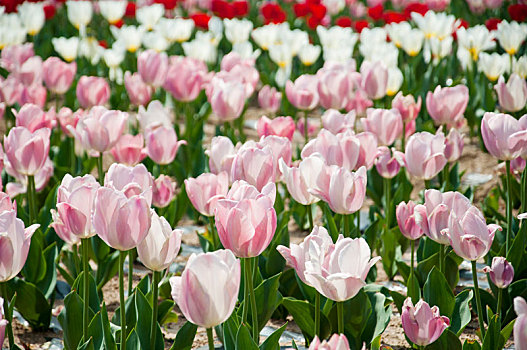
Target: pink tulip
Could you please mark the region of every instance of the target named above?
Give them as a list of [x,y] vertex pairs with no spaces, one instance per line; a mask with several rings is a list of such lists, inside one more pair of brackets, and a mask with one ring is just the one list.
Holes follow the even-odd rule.
[[263,136],[274,135],[289,138],[287,139],[292,140],[294,133],[295,129],[295,125],[294,120],[290,117],[277,117],[272,120],[265,116],[262,116],[258,121],[257,126],[257,130],[259,137]]
[[339,110],[345,108],[349,102],[349,96],[354,87],[354,83],[350,75],[346,70],[340,69],[335,69],[321,68],[317,74],[318,80],[318,84],[317,89],[319,96],[321,106],[327,109],[332,108]]
[[154,100],[149,103],[147,109],[140,105],[138,111],[137,118],[143,132],[150,128],[155,128],[159,126],[169,127],[173,127],[172,116],[167,108],[162,105],[160,101]]
[[151,210],[151,225],[147,235],[144,239],[137,247],[137,252],[140,260],[147,268],[153,271],[161,271],[169,267],[173,262],[179,253],[183,231],[179,229],[172,230],[171,226],[163,216],[158,216],[155,210]]
[[391,153],[389,148],[385,146],[378,147],[378,156],[375,163],[377,171],[382,177],[391,179],[397,175],[399,171],[401,166],[404,165],[404,154],[394,149],[393,149]]
[[416,222],[427,236],[431,239],[440,244],[448,245],[450,242],[445,230],[448,229],[448,224],[451,213],[460,216],[471,207],[471,203],[465,196],[458,192],[449,192],[441,193],[440,191],[431,189],[432,190],[426,190],[424,195],[425,201],[424,205],[417,205],[414,209],[416,218]]
[[[308,137],[311,137],[316,134],[317,128],[318,130],[318,125],[310,119],[308,117],[307,125],[307,129]],[[296,124],[296,129],[304,138],[305,134],[305,119],[307,118],[299,118]]]
[[16,172],[25,175],[35,175],[44,165],[48,157],[50,146],[50,129],[44,128],[37,130],[33,133],[24,127],[15,127],[10,130],[8,135],[4,140],[4,149],[6,157],[10,164]]
[[527,304],[524,298],[520,297],[516,297],[514,300],[514,309],[518,317],[515,322],[514,327],[514,340],[515,346],[517,350],[527,350]]
[[484,114],[481,124],[481,133],[485,146],[491,155],[501,160],[511,160],[521,155],[523,150],[527,147],[527,130],[521,130],[523,129],[518,120],[510,115],[488,112]]
[[421,106],[422,101],[420,95],[416,102],[413,95],[409,95],[403,96],[402,92],[399,92],[392,101],[392,108],[396,109],[400,112],[403,122],[407,123],[411,121],[416,119],[419,113]]
[[355,111],[358,116],[364,116],[367,109],[373,106],[373,102],[362,88],[358,88],[351,95],[349,103],[346,107],[346,111]]
[[73,137],[73,135],[70,131],[68,127],[75,129],[78,122],[84,112],[81,108],[74,113],[69,107],[62,107],[59,111],[56,116],[60,125],[62,131],[65,135],[69,137]]
[[365,167],[361,167],[356,172],[352,172],[344,168],[333,165],[334,166],[322,166],[316,170],[315,177],[316,175],[316,185],[315,189],[311,190],[311,193],[326,202],[335,213],[342,214],[351,214],[357,211],[361,208],[365,198],[367,177]]
[[404,202],[398,203],[396,210],[396,216],[398,224],[400,231],[404,236],[410,240],[415,240],[421,237],[424,233],[419,224],[422,219],[419,215],[415,210],[416,205],[413,201],[409,201],[408,204]]
[[70,174],[66,174],[57,190],[57,199],[56,210],[51,210],[53,221],[52,226],[59,237],[66,242],[73,245],[79,243],[81,239],[91,237],[95,235],[91,220],[94,208],[94,201],[96,192],[100,185],[92,175],[88,175],[73,178]]
[[459,216],[454,213],[450,214],[448,225],[448,236],[452,247],[458,256],[471,261],[475,261],[487,254],[491,247],[496,230],[501,230],[501,227],[495,224],[491,224],[487,225],[483,215],[476,207],[472,206],[468,210]]
[[45,87],[41,85],[30,85],[32,86],[27,86],[23,88],[22,93],[20,96],[18,103],[21,105],[29,103],[35,104],[39,106],[40,108],[44,108],[46,101],[47,95],[47,91]]
[[12,201],[9,195],[6,193],[0,191],[0,213],[6,211],[13,210],[17,213],[17,206],[16,201]]
[[284,258],[289,266],[293,268],[300,279],[306,284],[311,286],[307,279],[305,274],[307,265],[311,264],[311,260],[314,260],[318,258],[313,252],[318,248],[324,254],[328,252],[334,246],[333,242],[326,229],[321,226],[315,226],[310,234],[299,244],[291,243],[289,248],[282,245],[277,246],[277,250]]
[[318,105],[319,101],[319,96],[317,88],[318,84],[318,80],[316,76],[304,74],[297,78],[294,83],[289,80],[286,84],[286,95],[289,101],[292,105],[298,109],[303,110],[312,110]]
[[255,62],[254,58],[244,59],[239,53],[232,51],[225,55],[224,55],[221,61],[220,65],[220,69],[226,71],[231,71],[235,66],[240,65],[244,65],[253,66],[254,68]]
[[[5,162],[5,169],[8,174],[16,179],[17,182],[11,182],[6,185],[6,193],[12,198],[16,197],[19,194],[26,193],[28,186],[28,180],[27,175],[16,172],[7,159]],[[49,157],[45,160],[44,164],[34,175],[35,186],[36,192],[40,192],[47,184],[54,172],[54,168],[53,163]]]
[[311,254],[309,264],[306,264],[304,274],[309,285],[313,286],[316,290],[324,296],[334,301],[340,302],[348,300],[354,297],[366,283],[366,278],[371,268],[376,262],[380,260],[380,257],[371,258],[371,251],[366,241],[362,238],[350,239],[340,235],[337,241],[334,245],[325,228],[320,227],[321,232],[319,232],[320,239],[314,239],[310,241],[309,254]]
[[383,97],[386,95],[388,79],[388,70],[384,64],[379,62],[373,63],[368,61],[364,61],[360,67],[361,79],[361,86],[362,88],[370,99],[378,99]]
[[33,56],[28,59],[21,65],[19,69],[16,73],[17,78],[23,85],[27,87],[35,85],[42,85],[43,71],[42,64],[43,66],[42,58],[39,56]]
[[98,106],[106,104],[109,99],[111,91],[109,86],[105,79],[100,77],[90,76],[81,76],[77,84],[76,91],[77,99],[81,107],[86,109],[94,106]]
[[434,11],[439,12],[439,11],[443,11],[447,8],[450,3],[450,0],[426,0],[425,2],[428,7],[429,8]]
[[148,84],[154,87],[158,87],[162,86],[165,81],[167,74],[169,63],[167,54],[163,52],[159,53],[153,50],[146,50],[139,55],[137,61],[137,68],[138,72],[141,76],[143,81]]
[[33,47],[33,43],[25,43],[27,44],[9,45],[2,49],[0,61],[0,65],[5,68],[9,72],[17,72],[20,68],[24,62],[35,55]]
[[155,162],[158,164],[163,165],[171,163],[175,158],[177,152],[180,146],[188,143],[184,140],[178,141],[177,135],[173,127],[167,127],[162,126],[155,128],[150,128],[146,130],[146,144],[148,156]]
[[[496,9],[501,7],[503,3],[503,0],[484,0],[485,6],[490,9]],[[525,2],[518,1],[520,2],[517,3],[521,3],[525,4]]]
[[102,187],[97,190],[94,204],[95,208],[93,216],[93,227],[95,231],[104,242],[113,248],[122,251],[126,251],[135,248],[147,236],[151,223],[150,205],[144,197],[136,195],[128,198],[120,191],[105,187]]
[[392,144],[396,139],[401,137],[402,133],[402,128],[403,126],[401,116],[398,110],[394,109],[390,110],[369,108],[367,111],[367,118],[360,119],[365,131],[369,131],[376,135],[380,145],[388,146]]
[[408,171],[412,176],[428,180],[436,176],[443,168],[447,164],[447,159],[445,156],[445,138],[443,134],[438,134],[434,135],[427,132],[414,133],[411,137],[410,137],[406,146],[405,155],[405,164]]
[[90,110],[90,112],[79,119],[75,129],[68,127],[75,137],[92,156],[99,156],[99,154],[109,150],[117,143],[123,132],[128,118],[128,114],[117,110],[108,110],[101,106],[96,106]]
[[235,81],[219,83],[214,84],[209,95],[209,101],[215,115],[223,122],[230,121],[238,118],[242,114],[245,103],[246,97],[245,89],[242,83]]
[[15,210],[8,210],[0,213],[0,231],[3,233],[0,236],[1,257],[0,282],[5,282],[15,277],[22,269],[26,261],[33,233],[39,228],[40,224],[35,224],[25,228],[23,221],[17,218]]
[[240,261],[228,250],[219,250],[211,253],[192,254],[189,259],[181,277],[173,277],[169,279],[172,290],[172,296],[186,319],[195,324],[206,328],[210,328],[219,325],[228,319],[232,313],[237,302],[240,285],[241,273]]
[[526,106],[527,100],[527,85],[526,81],[515,73],[512,73],[508,80],[506,84],[503,76],[500,76],[498,82],[494,87],[497,93],[498,97],[499,104],[503,110],[510,112],[516,112],[522,110]]
[[495,256],[492,261],[491,267],[487,266],[483,268],[483,272],[488,273],[491,280],[498,288],[506,288],[512,283],[514,276],[514,269],[511,263],[507,261],[505,257]]
[[320,155],[325,161],[326,165],[336,165],[351,171],[359,167],[358,164],[360,153],[360,140],[350,131],[335,135],[325,129],[322,129],[316,138],[308,142],[304,147],[301,153],[303,159],[316,154]]
[[323,113],[322,118],[322,124],[323,128],[329,131],[334,134],[336,134],[347,131],[353,131],[355,123],[356,117],[355,111],[348,112],[347,114],[341,114],[338,110],[332,109],[328,109]]
[[315,172],[313,168],[323,161],[314,156],[312,157],[308,157],[302,160],[298,165],[298,167],[288,167],[286,163],[281,159],[279,163],[279,168],[282,174],[282,178],[286,185],[289,193],[294,200],[299,203],[305,205],[309,205],[317,202],[320,200],[308,191],[315,188],[315,178],[312,176]]
[[[278,181],[280,177],[279,170],[278,172],[280,158],[288,165],[290,165],[292,160],[292,144],[290,140],[284,137],[270,135],[268,136],[262,136],[256,146],[261,149],[265,148],[269,148],[273,156],[273,167],[275,170],[275,181]],[[242,145],[241,150],[244,148]]]
[[13,110],[16,120],[16,126],[22,126],[26,128],[31,132],[35,131],[42,128],[46,128],[53,129],[56,125],[55,111],[54,108],[50,109],[47,113],[42,110],[39,106],[32,104],[24,104],[21,109],[17,112]]
[[437,306],[430,307],[430,305],[422,299],[414,306],[410,297],[409,297],[404,301],[401,319],[403,328],[406,335],[413,343],[419,346],[426,346],[436,341],[450,324],[449,318],[445,316],[441,316],[439,309]]
[[198,65],[190,58],[185,58],[172,63],[168,70],[166,80],[163,86],[177,101],[189,102],[194,100],[197,98],[201,91],[205,82],[206,71],[202,67]]
[[308,350],[349,350],[350,348],[347,338],[344,334],[333,334],[329,341],[324,340],[321,342],[316,334],[315,337],[310,345]]
[[152,203],[155,207],[159,208],[163,208],[169,205],[175,196],[176,183],[168,176],[164,175],[160,175],[157,179],[154,180],[153,187],[153,196]]
[[[215,74],[220,77],[226,74],[235,77],[235,79],[239,79],[244,86],[245,92],[245,97],[250,97],[254,92],[256,87],[260,81],[259,71],[255,68],[253,64],[248,64],[247,62],[243,62],[233,66],[233,67],[227,70],[223,70]],[[230,78],[226,80],[230,80]]]
[[64,62],[57,57],[50,57],[45,60],[42,66],[43,72],[43,79],[48,89],[57,94],[61,95],[67,92],[71,85],[75,77],[77,70],[76,62],[68,63]]
[[258,191],[257,188],[242,180],[238,180],[233,183],[228,193],[227,194],[226,199],[237,201],[240,201],[244,199],[258,199],[263,196],[269,197],[274,204],[276,197],[276,187],[275,183],[270,183],[263,187],[262,191]]
[[356,134],[356,136],[360,143],[359,157],[355,170],[364,165],[368,170],[372,168],[374,164],[375,160],[377,156],[377,146],[378,148],[377,137],[373,133],[367,132]]
[[511,160],[510,165],[510,169],[512,173],[517,174],[521,174],[523,171],[526,165],[526,160],[521,157],[518,157]]
[[149,205],[152,203],[152,193],[153,179],[151,175],[143,164],[139,164],[133,167],[124,165],[123,164],[113,163],[110,167],[105,175],[104,182],[104,186],[121,192],[128,198],[135,196],[142,196],[147,201]]
[[227,137],[223,136],[217,136],[213,138],[212,137],[210,149],[206,150],[205,152],[209,158],[209,168],[212,173],[217,174],[223,171],[227,172],[230,176],[232,167],[232,163],[236,155],[237,151],[231,140]]
[[277,171],[277,167],[278,159],[276,162],[274,159],[272,150],[268,147],[264,147],[261,149],[256,147],[253,147],[240,150],[233,160],[231,174],[232,181],[243,180],[256,187],[259,191],[267,184],[274,181]]
[[429,91],[426,98],[426,106],[429,114],[436,124],[442,125],[453,126],[460,120],[463,118],[463,115],[467,107],[469,98],[469,89],[464,85],[459,85],[452,87],[445,87],[437,86],[433,92]]
[[205,216],[210,217],[214,215],[215,208],[215,204],[218,199],[225,198],[228,192],[229,186],[229,178],[227,172],[222,172],[217,175],[210,173],[204,173],[196,178],[189,178],[185,180],[185,186],[188,197],[195,209],[201,214]]
[[127,71],[124,76],[124,84],[131,103],[134,105],[141,106],[147,105],[151,98],[153,91],[153,87],[144,83],[139,73],[129,74],[131,73]]
[[274,200],[271,196],[264,194],[263,188],[261,193],[255,188],[249,190],[256,191],[257,195],[253,197],[237,198],[239,188],[233,187],[225,199],[219,199],[216,203],[215,221],[219,237],[221,242],[225,248],[231,250],[238,257],[255,257],[261,254],[267,248],[273,237],[276,229],[277,219],[275,210],[273,206]]
[[462,134],[456,129],[452,128],[449,132],[445,139],[445,150],[444,154],[448,162],[455,162],[461,157],[464,146],[463,134]]
[[266,85],[258,92],[258,100],[260,108],[261,108],[270,113],[276,113],[280,107],[282,97],[281,93],[276,90],[276,88]]
[[147,154],[146,150],[144,146],[144,138],[142,134],[134,135],[129,134],[125,134],[120,137],[118,141],[115,145],[111,150],[111,152],[116,162],[131,166],[137,165],[139,163],[145,158]]
[[9,75],[5,80],[0,77],[0,101],[3,101],[7,106],[11,106],[18,102],[21,98],[24,88],[23,84],[20,83],[13,75]]

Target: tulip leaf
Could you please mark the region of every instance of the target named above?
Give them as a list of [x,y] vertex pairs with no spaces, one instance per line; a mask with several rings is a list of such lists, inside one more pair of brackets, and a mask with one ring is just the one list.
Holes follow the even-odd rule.
[[89,340],[84,343],[79,345],[77,349],[78,350],[94,350],[94,348],[93,339],[90,338]]
[[362,342],[371,343],[373,340],[381,335],[389,324],[392,313],[390,304],[384,294],[377,292],[366,292],[371,304],[372,309],[365,327],[362,332],[360,339],[361,343],[356,345],[361,349]]
[[[133,330],[128,334],[128,336],[126,340],[126,349],[129,350],[142,350],[141,343],[135,329],[131,329]],[[118,334],[120,333],[116,333],[116,337]],[[119,334],[119,338],[120,340],[120,336]]]
[[78,349],[77,348],[82,337],[83,327],[82,321],[80,321],[80,318],[83,313],[83,301],[77,293],[73,291],[66,296],[64,300],[64,307],[58,317],[58,320],[63,330],[63,341],[66,350]]
[[393,290],[390,290],[390,295],[392,298],[400,314],[402,313],[402,308],[404,301],[406,298],[407,297]]
[[116,344],[112,335],[108,318],[105,305],[103,307],[93,318],[90,322],[88,330],[88,335],[93,341],[93,345],[94,349],[105,350],[117,350]]
[[[344,312],[344,330],[346,335],[348,335],[348,339],[360,340],[361,335],[367,326],[369,318],[373,311],[372,308],[372,304],[368,296],[362,288],[354,297],[344,302],[343,308]],[[337,327],[338,323],[337,318],[337,305],[336,302],[329,315],[329,319],[331,320],[332,328],[332,333],[337,333]]]
[[481,350],[481,346],[477,340],[473,339],[466,339],[463,345],[462,350]]
[[[94,279],[90,272],[89,277],[89,302],[90,308],[94,314],[100,310],[100,302],[97,291]],[[78,276],[73,285],[71,290],[75,290],[82,299],[84,287],[84,270]]]
[[143,293],[140,288],[135,288],[135,306],[137,323],[135,329],[142,349],[149,349],[153,350],[158,349],[164,349],[163,335],[158,323],[156,329],[156,341],[154,349],[151,349],[150,345],[151,339],[152,311],[152,307]]
[[222,325],[223,331],[223,336],[222,334],[223,341],[223,345],[225,349],[235,349],[236,340],[236,336],[239,328],[240,320],[235,311],[231,315]]
[[28,282],[35,283],[39,282],[45,277],[47,269],[47,263],[42,253],[44,249],[44,243],[43,234],[40,228],[36,230],[31,239],[31,243],[27,257],[26,262],[22,270],[22,274]]
[[411,296],[412,301],[414,304],[418,302],[421,297],[421,289],[419,283],[415,274],[411,273],[408,279],[407,284],[407,294],[410,298]]
[[498,315],[495,315],[489,319],[487,330],[484,337],[482,346],[482,350],[490,350],[501,349],[500,345],[501,341],[500,326],[498,322]]
[[339,231],[336,225],[331,209],[330,209],[328,204],[324,203],[321,204],[321,205],[323,209],[324,217],[327,224],[326,227],[328,227],[328,231],[331,237],[334,242],[338,239]]
[[158,309],[158,321],[161,325],[162,324],[169,322],[177,322],[178,317],[177,314],[173,313],[172,310],[175,304],[173,300],[164,300],[159,304]]
[[521,264],[523,259],[525,255],[525,250],[527,239],[527,225],[521,225],[520,229],[518,233],[514,239],[507,255],[507,259],[513,266],[516,275],[520,275],[520,274],[525,267]]
[[454,310],[455,304],[455,298],[451,289],[447,281],[441,272],[435,267],[433,267],[428,276],[428,278],[423,287],[423,292],[424,300],[428,302],[431,306],[436,305],[439,309],[441,314],[450,318]]
[[288,323],[286,321],[286,323],[272,333],[260,346],[260,350],[279,350],[280,346],[279,341],[281,336],[285,330]]
[[[439,266],[439,254],[435,253],[426,259],[420,262],[417,266],[416,270],[416,274],[421,284],[424,284],[428,277],[433,267]],[[445,273],[445,277],[451,289],[455,288],[459,280],[459,265],[456,261],[455,257],[451,253],[446,256]]]
[[[314,338],[314,306],[306,301],[294,299],[295,298],[285,297],[282,302],[284,306],[293,317],[294,320],[302,331],[310,340]],[[331,333],[331,324],[327,317],[321,311],[320,327],[321,325],[320,334],[320,339],[326,339]]]
[[248,329],[244,324],[241,324],[238,330],[236,337],[236,345],[235,349],[238,350],[259,350],[258,346],[252,338]]
[[457,335],[448,329],[446,329],[440,337],[433,343],[425,347],[426,350],[462,350],[462,345]]
[[193,324],[188,320],[179,330],[172,346],[170,349],[173,350],[188,350],[192,348],[193,343],[198,327],[197,325]]
[[463,331],[466,325],[471,321],[471,317],[470,302],[473,297],[473,291],[467,289],[458,294],[455,299],[455,305],[453,314],[451,319],[450,330],[455,333],[459,336]]
[[57,279],[56,258],[58,254],[57,244],[54,242],[46,248],[42,253],[43,258],[46,262],[46,271],[44,277],[39,281],[35,285],[42,291],[46,298],[50,298],[55,289]]
[[515,319],[510,322],[502,329],[500,334],[501,334],[502,343],[500,343],[500,349],[504,347],[505,343],[510,337],[512,333],[514,325],[516,321],[516,319]]

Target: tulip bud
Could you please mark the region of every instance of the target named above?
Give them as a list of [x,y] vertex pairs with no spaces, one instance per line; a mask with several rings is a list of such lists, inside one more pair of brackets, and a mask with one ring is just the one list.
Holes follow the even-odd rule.
[[396,216],[399,228],[401,232],[404,236],[410,240],[415,240],[421,237],[424,233],[419,224],[419,222],[424,219],[418,215],[420,214],[414,211],[416,205],[413,201],[409,201],[408,204],[404,202],[399,203],[396,208]]
[[310,345],[308,350],[349,350],[350,348],[347,338],[344,334],[333,334],[329,341],[323,340],[321,343],[319,339],[315,334],[315,337]]
[[270,113],[276,113],[280,107],[281,100],[282,96],[281,93],[276,90],[276,88],[266,85],[258,92],[258,98],[259,106],[263,109]]
[[290,117],[277,117],[272,120],[265,116],[262,116],[258,121],[257,126],[257,130],[259,137],[263,136],[274,135],[289,138],[287,139],[292,140],[294,133],[295,129],[295,125],[294,120]]
[[506,84],[502,75],[500,77],[497,83],[494,88],[497,92],[499,104],[502,109],[509,112],[516,112],[522,110],[526,106],[527,100],[527,84],[525,80],[516,74],[514,72],[509,78]]
[[23,175],[35,175],[44,165],[48,157],[50,145],[50,129],[44,128],[37,130],[33,133],[24,127],[15,127],[10,130],[8,135],[4,140],[4,149],[6,157],[14,171]]
[[201,214],[210,217],[214,215],[216,201],[226,196],[229,188],[229,178],[227,172],[222,172],[217,175],[210,173],[206,173],[202,174],[196,178],[189,178],[185,180],[185,186],[188,197],[195,209]]
[[167,127],[161,126],[154,128],[150,128],[146,130],[146,143],[148,156],[155,162],[158,164],[163,165],[171,163],[174,159],[178,150],[181,145],[186,145],[188,141],[182,140],[178,141],[177,135],[173,127]]
[[92,76],[82,76],[79,80],[77,84],[76,91],[77,99],[82,108],[86,109],[94,106],[103,105],[108,101],[111,92],[108,84],[104,78]]
[[168,67],[168,58],[167,54],[163,52],[159,53],[153,50],[146,50],[139,55],[137,61],[137,66],[138,72],[145,83],[153,86],[154,87],[158,87],[162,86],[166,79],[167,75]]
[[50,57],[45,60],[42,66],[43,72],[43,79],[47,87],[52,91],[57,94],[63,94],[67,92],[71,85],[75,77],[77,71],[77,67],[76,62],[68,63],[62,61],[57,57]]
[[411,137],[410,137],[406,146],[405,155],[405,162],[408,172],[413,176],[427,180],[431,179],[439,173],[447,163],[447,159],[445,156],[445,138],[443,134],[438,134],[434,135],[427,132],[414,133]]
[[437,86],[433,92],[429,91],[426,98],[426,106],[431,118],[438,124],[443,125],[453,126],[458,120],[462,118],[468,104],[469,96],[469,91],[467,87],[463,85],[459,85],[452,87],[447,87],[441,88],[441,86]]
[[157,179],[154,180],[153,189],[153,194],[152,203],[155,207],[159,208],[163,208],[167,206],[171,203],[175,196],[176,183],[168,176],[164,175],[160,175]]
[[404,302],[401,318],[403,328],[406,335],[413,343],[419,346],[425,346],[431,344],[436,341],[450,324],[449,318],[445,316],[441,316],[439,309],[437,306],[430,307],[428,303],[421,299],[414,307],[411,298],[408,297]]
[[134,166],[141,162],[145,158],[147,154],[146,150],[144,146],[144,138],[142,134],[135,135],[128,134],[120,136],[119,140],[111,150],[111,152],[116,162],[118,162],[130,166]]
[[483,272],[488,273],[492,282],[499,288],[507,288],[513,280],[514,276],[514,269],[511,263],[506,260],[506,258],[497,256],[493,258],[492,262],[491,267],[487,266],[483,268]]

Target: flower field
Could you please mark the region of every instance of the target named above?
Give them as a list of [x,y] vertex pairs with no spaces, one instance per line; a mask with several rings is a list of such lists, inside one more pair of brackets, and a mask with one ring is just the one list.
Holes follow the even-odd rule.
[[0,344],[9,349],[123,350],[220,348],[228,350],[327,349],[527,350],[527,16],[527,3],[522,0],[154,0],[42,1],[0,0],[0,217]]

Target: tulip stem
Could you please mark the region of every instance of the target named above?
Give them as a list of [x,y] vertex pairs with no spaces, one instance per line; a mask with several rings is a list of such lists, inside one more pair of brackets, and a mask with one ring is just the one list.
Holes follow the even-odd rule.
[[527,211],[527,165],[522,172],[521,181],[521,213],[523,213]]
[[34,176],[32,175],[28,175],[27,178],[27,197],[29,212],[29,218],[30,224],[31,224],[35,223],[37,218],[35,202],[35,185]]
[[219,245],[220,246],[218,234],[216,233],[215,226],[215,221],[214,216],[210,216],[211,217],[208,217],[210,230],[210,234],[214,247],[213,246],[214,249],[212,250],[216,250],[219,249]]
[[390,210],[391,192],[391,179],[387,178],[383,179],[384,184],[385,204],[385,214],[386,228],[389,230],[391,226],[391,214]]
[[414,272],[414,258],[415,244],[415,240],[411,240],[411,269],[410,271],[412,275]]
[[477,306],[477,310],[479,325],[481,330],[482,340],[485,336],[485,331],[483,319],[483,314],[481,301],[478,284],[477,275],[476,261],[474,259],[472,262],[471,260],[472,266],[472,273],[474,286],[474,290],[476,299]]
[[[76,275],[77,277],[81,270],[81,264],[79,259],[79,255],[77,243],[72,246],[72,256],[75,268],[75,277]],[[81,255],[82,253],[82,247],[81,249]]]
[[406,123],[407,122],[403,121],[402,135],[401,140],[401,150],[404,154],[405,150],[405,146],[406,130]]
[[320,297],[320,293],[316,292],[315,293],[315,314],[314,316],[315,320],[315,324],[314,335],[317,335],[317,337],[320,333],[320,302],[321,304]]
[[259,339],[258,314],[256,304],[256,299],[255,292],[253,284],[253,267],[257,267],[257,261],[258,257],[248,259],[249,263],[249,267],[247,275],[247,285],[249,293],[251,305],[252,316],[252,320],[253,340],[259,345]]
[[206,331],[207,331],[208,345],[209,350],[214,350],[214,341],[213,332],[212,328],[207,328]]
[[313,205],[310,204],[306,205],[306,209],[308,218],[309,228],[309,232],[312,232],[314,227],[314,224],[312,210],[312,206]]
[[123,251],[120,251],[119,260],[119,283],[120,305],[120,323],[121,329],[120,350],[126,350],[126,320],[125,307],[124,284],[124,265],[127,252]]
[[89,239],[85,238],[81,240],[82,257],[83,265],[83,278],[84,282],[83,295],[84,306],[83,313],[83,336],[84,342],[87,341],[88,336],[89,316],[89,255],[89,251],[88,249]]
[[249,301],[248,276],[250,275],[249,271],[253,269],[250,269],[250,263],[248,258],[243,258],[242,260],[243,264],[244,276],[244,294],[242,314],[242,323],[247,324],[248,314],[248,310],[249,306],[248,305]]
[[105,185],[104,184],[104,179],[103,160],[103,155],[101,152],[100,155],[97,160],[98,178],[98,180],[101,186]]
[[445,254],[444,247],[441,243],[439,246],[439,268],[440,272],[444,274],[445,272]]
[[446,164],[442,171],[443,183],[443,191],[448,191],[449,181],[449,163],[446,163]]
[[338,333],[340,334],[344,334],[344,321],[343,306],[343,302],[337,302],[336,304],[337,308],[338,322]]
[[356,237],[360,237],[361,236],[360,215],[361,215],[360,208],[356,213],[357,216],[356,225],[357,234]]
[[158,292],[159,288],[158,288],[160,277],[160,271],[153,271],[152,282],[152,293],[153,297],[152,302],[152,315],[151,330],[150,337],[151,335],[150,349],[155,349],[156,341],[157,328],[158,322],[157,323],[158,311]]
[[[4,300],[3,306],[4,312],[4,316],[8,323],[6,324],[9,345],[9,349],[16,349],[15,345],[12,324],[12,315],[9,308],[9,297],[7,289],[7,282],[2,282],[4,283],[0,283],[1,287],[1,293]],[[0,346],[1,348],[1,343]]]
[[129,297],[132,293],[133,289],[133,271],[134,253],[132,248],[129,252],[128,250],[128,295]]
[[75,140],[73,137],[69,137],[67,138],[70,144],[70,159],[71,173],[74,177],[76,174],[76,163],[75,144]]
[[507,189],[507,202],[506,207],[507,213],[507,221],[506,244],[506,249],[505,256],[507,257],[509,250],[509,242],[511,238],[512,230],[512,190],[511,177],[510,162],[508,159],[506,162],[506,167]]
[[309,131],[308,122],[308,116],[307,112],[303,112],[304,120],[304,136],[305,144],[307,144],[309,140],[309,136],[308,131]]
[[504,289],[500,288],[498,290],[498,296],[497,307],[496,311],[498,314],[498,324],[500,325],[500,329],[501,329],[502,311],[503,294],[503,290]]

